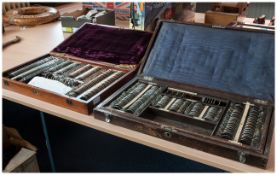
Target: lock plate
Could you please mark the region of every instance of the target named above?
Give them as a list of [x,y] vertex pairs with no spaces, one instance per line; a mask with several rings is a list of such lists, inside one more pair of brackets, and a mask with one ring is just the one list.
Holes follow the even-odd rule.
[[161,126],[161,127],[163,131],[164,129],[163,136],[168,139],[172,138],[172,134],[174,130],[170,127],[166,126]]
[[67,104],[71,106],[73,105],[73,101],[72,100],[67,98],[66,101]]
[[37,89],[32,89],[33,94],[38,95],[38,93],[39,93]]

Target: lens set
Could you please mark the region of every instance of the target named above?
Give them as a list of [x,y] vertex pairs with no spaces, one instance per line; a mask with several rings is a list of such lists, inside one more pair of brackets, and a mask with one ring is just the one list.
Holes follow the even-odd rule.
[[[194,99],[190,99],[186,98],[186,96],[184,92],[177,91],[166,89],[168,90],[161,95],[156,98],[152,105],[153,107],[183,114],[188,116],[195,117],[200,117],[201,114],[206,106],[207,106],[207,110],[204,115],[202,119],[207,120],[214,122],[218,121],[220,117],[223,110],[222,111],[223,106],[213,106],[205,104],[201,102],[201,98],[197,98],[200,100]],[[221,104],[221,101],[212,99],[213,100],[204,100],[202,101],[209,102],[212,104]]]
[[65,95],[86,101],[88,100],[103,89],[114,82],[125,74],[123,72],[119,71],[102,68],[88,64],[83,63],[75,61],[66,60],[52,56],[47,57],[33,63],[20,68],[10,73],[9,72],[9,77],[13,80],[21,81],[26,83],[36,76],[40,76],[49,79],[55,80],[60,82],[67,86],[73,89]]
[[194,102],[196,103],[191,103],[191,107],[192,105],[190,112],[189,110],[188,115],[195,117],[198,117],[204,108],[203,104],[198,102]]
[[246,121],[240,137],[240,142],[244,144],[251,145],[252,141],[254,142],[252,143],[257,145],[257,142],[259,142],[259,140],[261,133],[261,127],[263,123],[263,119],[265,114],[264,110],[261,108],[256,107],[258,106],[255,106],[251,107],[248,113],[247,119]]
[[264,109],[261,109],[259,113],[255,128],[254,134],[251,142],[251,146],[258,147],[261,139],[262,132],[262,128],[265,121],[265,117],[266,113],[265,113]]
[[99,92],[105,88],[109,85],[116,81],[116,80],[122,76],[123,76],[123,73],[121,72],[116,72],[112,71],[112,74],[102,81],[101,81],[83,94],[80,98],[83,100],[88,100]]
[[108,70],[106,71],[92,79],[85,83],[80,86],[77,87],[73,89],[69,92],[68,92],[67,96],[68,95],[72,97],[76,97],[81,94],[85,92],[89,89],[91,88],[106,78],[113,74],[113,71],[112,70]]
[[229,140],[233,139],[234,135],[235,134],[240,122],[240,118],[241,119],[244,107],[243,104],[235,103],[231,108],[230,112],[228,114],[228,121],[227,119],[226,124],[222,131],[221,136],[222,137]]
[[[205,121],[214,126],[215,133],[212,134],[231,141],[257,147],[259,144],[261,139],[262,129],[264,123],[265,113],[264,109],[249,103],[246,103],[249,107],[248,113],[246,113],[248,108],[245,108],[246,105],[242,103],[238,103],[230,102],[200,95],[189,94],[180,90],[173,90],[173,88],[160,87],[156,85],[151,85],[147,83],[137,82],[121,93],[115,100],[110,103],[110,107],[125,112],[139,116],[147,107],[151,107],[151,110],[162,110],[166,112],[170,112],[177,113],[200,120]],[[200,123],[198,127],[202,127]]]
[[220,115],[222,112],[222,108],[215,106],[210,106],[207,111],[203,117],[204,119],[210,121],[214,121],[214,122],[219,120],[220,116]]
[[241,118],[245,109],[244,110],[244,105],[239,103],[231,103],[229,108],[228,109],[228,110],[224,116],[216,135],[229,140],[233,140],[235,135],[236,134],[240,131],[239,135],[239,139],[238,142],[248,145],[254,146],[256,147],[259,145],[261,137],[261,132],[264,121],[265,116],[265,112],[263,108],[255,105],[251,105],[249,109],[245,120],[243,124],[243,127],[241,131],[240,130],[238,131],[238,126],[242,123]]
[[124,106],[133,99],[142,91],[146,88],[146,84],[142,83],[138,83],[136,84],[124,93],[121,95],[125,95],[124,96],[120,96],[119,98],[115,100],[117,102],[113,104],[112,107],[119,110],[123,109]]
[[56,65],[60,63],[60,60],[54,57],[50,56],[51,57],[44,58],[43,60],[37,61],[31,64],[18,69],[19,70],[14,71],[9,74],[9,77],[13,80],[21,81],[22,82],[26,82],[30,80],[34,77],[39,75],[43,72]]
[[145,108],[149,106],[151,102],[165,90],[165,88],[154,85],[148,85],[144,83],[139,82],[134,85],[130,87],[127,91],[122,92],[120,96],[113,101],[110,105],[112,108],[133,114],[139,115]]
[[161,93],[164,89],[163,87],[153,86],[148,90],[132,104],[127,108],[126,112],[137,114],[141,113],[145,108],[149,106],[149,105],[152,100],[156,95]]

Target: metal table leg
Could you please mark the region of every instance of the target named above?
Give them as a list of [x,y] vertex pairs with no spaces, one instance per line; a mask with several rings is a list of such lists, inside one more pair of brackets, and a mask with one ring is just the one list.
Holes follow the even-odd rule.
[[49,158],[52,171],[52,172],[56,172],[56,169],[53,156],[50,143],[48,133],[46,124],[45,119],[44,113],[42,112],[40,112],[40,116],[43,130],[44,136],[46,141],[46,145],[48,153]]

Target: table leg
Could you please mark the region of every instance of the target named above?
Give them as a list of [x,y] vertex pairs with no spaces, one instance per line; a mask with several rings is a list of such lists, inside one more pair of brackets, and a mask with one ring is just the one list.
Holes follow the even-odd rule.
[[44,136],[46,141],[46,145],[48,153],[49,158],[52,171],[52,172],[56,172],[56,169],[53,156],[50,143],[48,133],[46,124],[45,119],[44,113],[42,112],[40,112],[40,116],[43,130]]

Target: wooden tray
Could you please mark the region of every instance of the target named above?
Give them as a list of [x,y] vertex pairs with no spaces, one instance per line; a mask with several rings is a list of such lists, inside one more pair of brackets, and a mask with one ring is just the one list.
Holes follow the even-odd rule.
[[[144,63],[140,68],[138,75],[101,103],[94,109],[94,114],[95,118],[101,120],[130,129],[187,146],[234,160],[247,164],[259,167],[265,168],[269,157],[269,153],[274,127],[274,101],[268,100],[261,100],[257,98],[224,91],[223,90],[215,89],[163,79],[156,77],[145,76],[143,71],[151,51],[157,39],[157,35],[163,22],[172,23],[167,21],[161,21],[156,29],[155,35],[152,39],[145,55]],[[125,92],[137,82],[143,83],[150,85],[180,90],[187,94],[187,98],[194,100],[200,99],[202,104],[205,97],[218,100],[224,103],[220,117],[217,121],[212,122],[182,114],[167,110],[156,108],[153,104],[156,97],[154,97],[148,105],[139,113],[134,114],[121,110],[116,109],[110,106],[115,99],[117,99],[125,90]],[[249,107],[252,105],[263,108],[266,113],[262,127],[260,141],[257,146],[253,146],[241,143],[239,138],[226,139],[217,134],[220,126],[222,124],[231,103],[239,103],[243,104],[243,110],[245,114],[241,113],[240,124],[236,130],[236,135],[240,136],[246,121]],[[196,24],[196,26],[202,26],[210,29],[211,26]],[[262,32],[257,30],[250,30],[253,32]],[[239,30],[234,28],[228,30]],[[193,24],[184,24],[188,26]],[[203,103],[207,105],[211,104]]]
[[[124,84],[128,82],[134,76],[138,69],[139,64],[127,65],[119,65],[106,62],[89,60],[68,54],[51,51],[50,53],[44,55],[33,60],[17,66],[4,72],[3,73],[3,88],[13,91],[44,101],[79,112],[85,114],[90,114],[95,106],[107,97]],[[29,85],[26,83],[13,80],[9,78],[8,74],[13,71],[30,64],[44,58],[48,56],[53,56],[60,59],[73,61],[92,65],[93,66],[97,66],[101,68],[115,70],[119,71],[124,72],[124,75],[119,78],[114,82],[110,84],[92,97],[87,101],[78,100],[78,99],[64,95],[62,95],[46,90]],[[77,31],[63,42],[65,42],[74,36],[79,31]],[[83,26],[88,25],[103,26],[105,25],[100,25],[85,23]],[[114,28],[117,30],[119,29],[116,27],[106,26],[108,28]],[[120,29],[122,30],[126,30],[133,31],[128,29]],[[138,32],[144,32],[142,31],[135,31]]]

